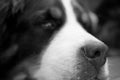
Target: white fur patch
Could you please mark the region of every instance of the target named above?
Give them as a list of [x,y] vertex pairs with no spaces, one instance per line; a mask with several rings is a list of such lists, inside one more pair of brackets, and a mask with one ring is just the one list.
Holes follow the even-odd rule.
[[43,52],[43,54],[40,68],[34,76],[36,78],[40,80],[68,80],[75,75],[75,71],[74,68],[77,62],[76,62],[77,60],[76,59],[79,48],[80,48],[88,41],[93,41],[93,40],[98,42],[101,43],[100,41],[85,31],[82,27],[82,25],[77,22],[76,17],[71,4],[71,0],[61,0],[63,5],[64,5],[65,10],[67,19],[66,22],[59,32],[55,35],[53,39],[47,48]]

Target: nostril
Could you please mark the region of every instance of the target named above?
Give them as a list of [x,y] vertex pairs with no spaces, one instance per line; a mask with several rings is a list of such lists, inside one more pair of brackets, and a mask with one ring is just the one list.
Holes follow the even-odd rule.
[[96,58],[101,56],[101,51],[99,50],[94,50],[96,51],[91,51],[91,55],[88,55],[89,58]]
[[101,51],[97,49],[93,49],[95,50],[91,49],[91,46],[90,48],[86,47],[82,48],[81,49],[85,55],[87,57],[93,59],[101,56]]
[[92,53],[94,54],[89,57],[94,58],[101,56],[101,51],[97,50],[96,51]]

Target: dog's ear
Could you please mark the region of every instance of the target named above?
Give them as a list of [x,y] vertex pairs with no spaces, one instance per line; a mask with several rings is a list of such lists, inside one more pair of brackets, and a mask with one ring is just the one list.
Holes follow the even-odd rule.
[[9,17],[10,15],[14,15],[15,14],[19,11],[22,11],[24,7],[24,0],[0,0],[0,27],[3,22],[4,22],[5,18]]
[[22,11],[24,8],[24,0],[12,0],[12,12],[15,13],[19,11]]
[[24,7],[24,0],[0,0],[0,29],[2,25],[5,24],[6,24],[6,18],[9,19],[7,18],[11,17],[11,15],[15,17],[15,14],[22,11]]
[[8,13],[10,3],[8,1],[4,0],[0,0],[0,23],[1,25],[7,15],[7,11]]
[[5,22],[5,20],[8,15],[10,2],[7,0],[0,0],[0,38],[1,40],[1,36],[5,31],[6,27]]
[[7,41],[10,42],[10,41],[12,37],[11,37],[13,32],[15,31],[15,27],[17,26],[15,26],[17,23],[17,21],[21,13],[19,13],[23,10],[24,6],[24,0],[0,0],[0,48],[6,45],[3,44],[7,42]]
[[7,15],[9,10],[9,14],[11,11],[11,15],[13,12],[13,14],[19,11],[23,10],[24,6],[24,0],[0,0],[0,17],[2,17],[6,15],[6,13]]
[[[14,35],[14,34],[16,30],[16,26],[15,26],[17,23],[18,18],[20,13],[21,15],[20,11],[22,11],[24,7],[24,3],[23,1],[25,0],[0,0],[0,65],[1,67],[1,63],[2,64],[6,61],[1,60],[1,59],[5,59],[4,58],[8,60],[10,56],[9,57],[6,55],[11,55],[13,54],[11,53],[16,51],[10,46],[14,46],[10,44],[12,44],[16,38]],[[11,49],[10,51],[8,50]]]

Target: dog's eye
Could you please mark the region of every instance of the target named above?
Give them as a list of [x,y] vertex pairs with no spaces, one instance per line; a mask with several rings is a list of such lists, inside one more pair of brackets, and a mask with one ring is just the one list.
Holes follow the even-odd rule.
[[32,25],[38,28],[38,27],[42,29],[49,30],[53,30],[60,29],[58,28],[62,25],[63,21],[60,17],[60,19],[55,18],[48,12],[46,12],[46,13],[38,15],[37,14],[34,18],[33,16],[32,23]]
[[40,20],[41,19],[38,19],[34,21],[33,24],[36,28],[37,27],[47,30],[47,29],[52,30],[55,28],[57,23],[53,20],[51,19],[52,20],[47,19],[49,20],[44,19]]
[[42,28],[47,30],[48,29],[53,30],[54,29],[56,25],[54,21],[46,21],[41,23],[40,27],[42,27]]

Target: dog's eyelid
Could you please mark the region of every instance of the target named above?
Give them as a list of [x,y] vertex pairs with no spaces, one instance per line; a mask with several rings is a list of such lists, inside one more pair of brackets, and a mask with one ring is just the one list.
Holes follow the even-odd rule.
[[44,11],[40,12],[42,11],[37,12],[37,14],[34,14],[32,21],[32,25],[45,29],[53,30],[58,28],[62,23],[63,19],[62,21],[62,18],[59,18],[53,17],[49,11],[50,10],[46,10]]
[[43,15],[35,16],[33,20],[34,21],[33,24],[36,25],[47,25],[45,24],[49,25],[51,24],[52,25],[57,24],[58,19],[53,18],[53,17],[48,14],[41,14]]

